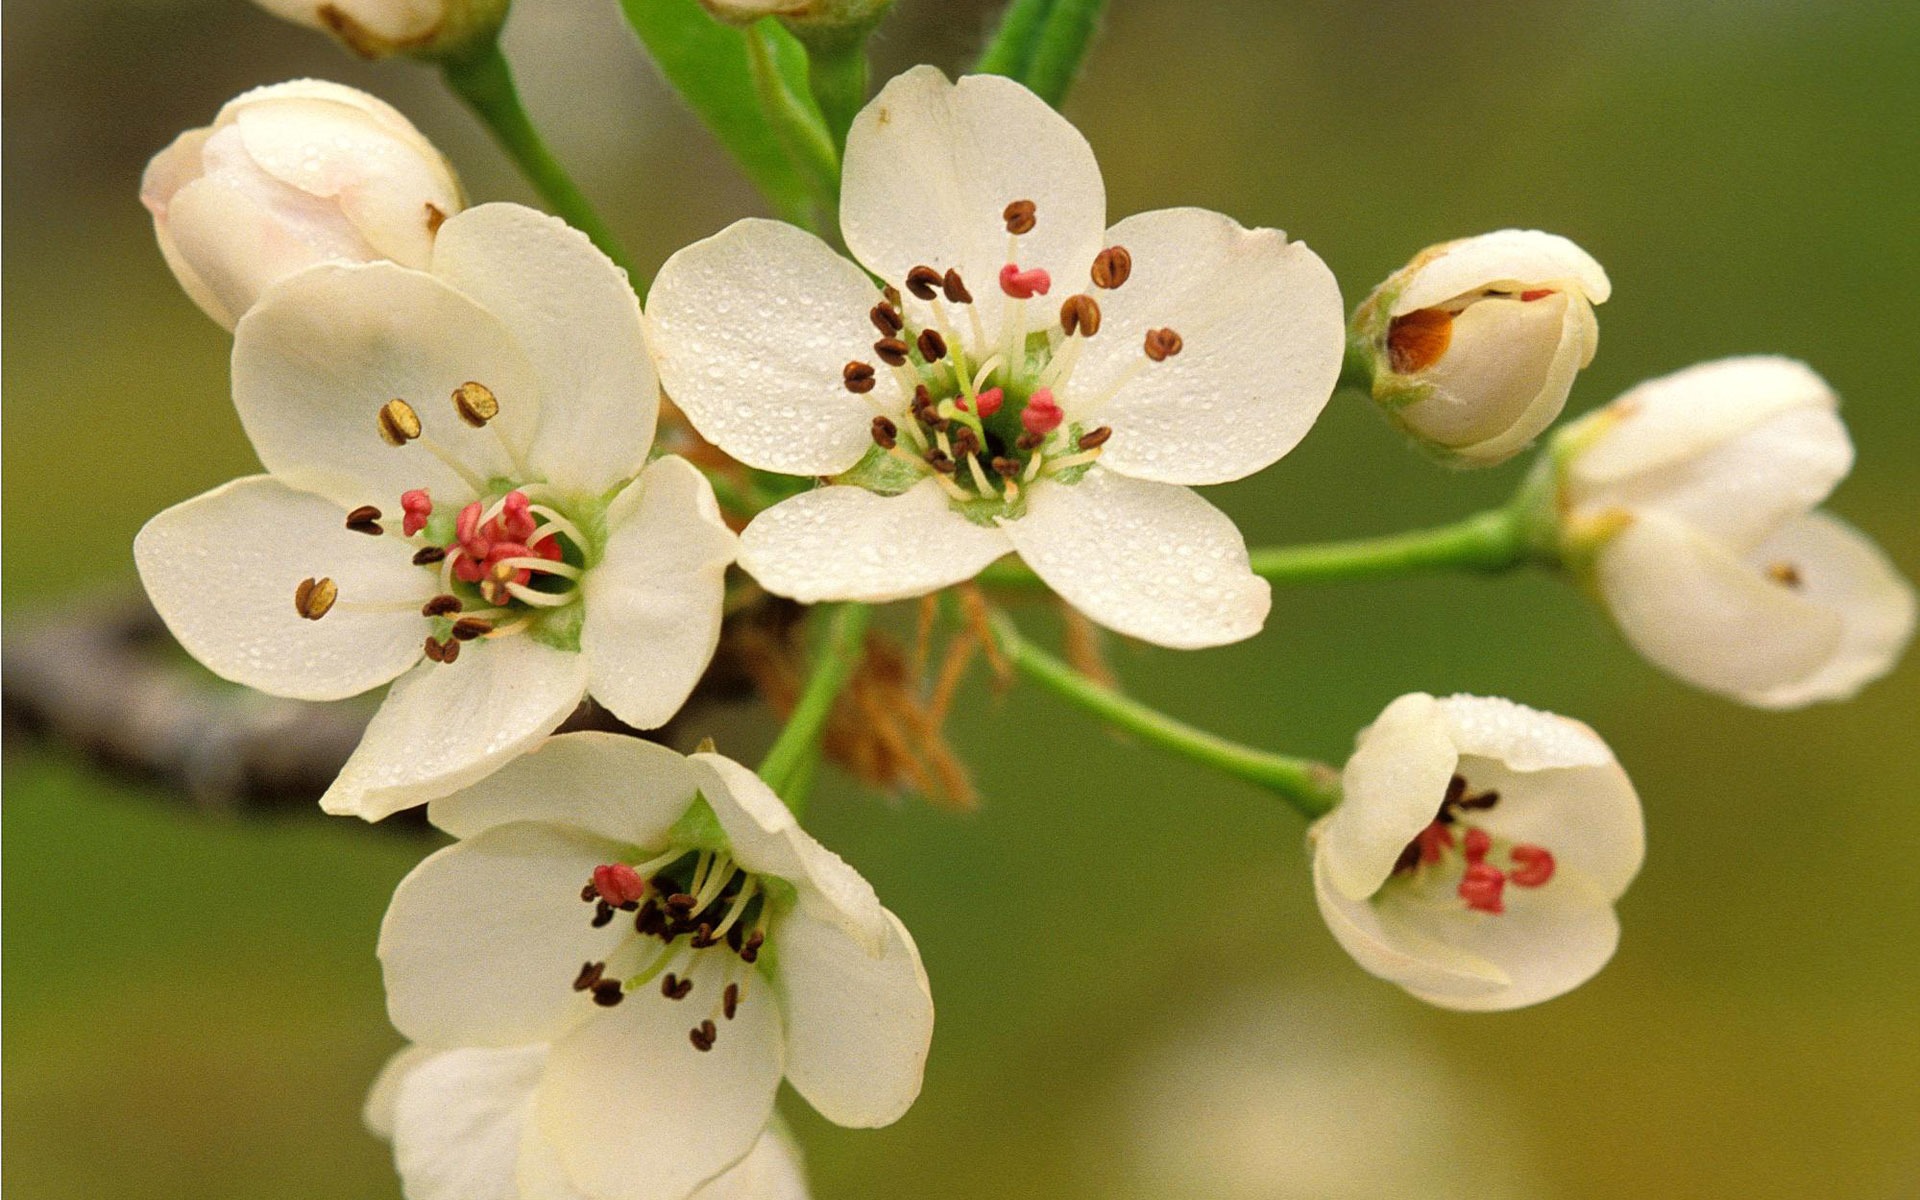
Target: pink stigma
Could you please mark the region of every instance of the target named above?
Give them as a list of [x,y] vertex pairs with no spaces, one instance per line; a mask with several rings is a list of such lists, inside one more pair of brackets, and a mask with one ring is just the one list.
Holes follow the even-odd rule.
[[1504,912],[1502,895],[1506,879],[1505,875],[1497,869],[1485,863],[1475,863],[1468,867],[1457,889],[1457,893],[1470,909],[1496,915]]
[[1436,821],[1428,824],[1416,838],[1420,853],[1420,861],[1422,865],[1432,865],[1441,861],[1445,849],[1453,847],[1454,839],[1451,830]]
[[597,865],[592,871],[592,882],[601,899],[616,907],[637,902],[647,894],[647,883],[634,868],[626,864]]
[[1466,860],[1471,864],[1478,864],[1484,861],[1491,848],[1491,837],[1483,830],[1476,827],[1467,830],[1464,837],[1463,849]]
[[1022,427],[1029,433],[1036,435],[1046,435],[1058,428],[1063,422],[1064,414],[1055,401],[1051,389],[1041,388],[1033,392],[1021,416]]
[[978,415],[983,418],[989,418],[999,411],[1004,401],[1004,390],[998,387],[982,390],[977,397],[977,405]]
[[524,493],[516,490],[507,494],[499,523],[506,536],[516,542],[525,542],[535,530],[536,522],[530,511],[530,502]]
[[1552,853],[1543,847],[1532,844],[1522,843],[1512,847],[1510,855],[1515,865],[1510,874],[1511,882],[1524,887],[1536,887],[1547,883],[1554,874],[1556,862]]
[[416,535],[425,527],[433,511],[433,503],[427,489],[414,489],[402,493],[401,502],[403,513],[403,534],[409,537]]
[[1037,295],[1044,296],[1049,292],[1051,284],[1050,275],[1042,268],[1033,268],[1023,271],[1015,264],[1009,263],[1002,267],[999,273],[999,283],[1003,292],[1011,298],[1025,300]]

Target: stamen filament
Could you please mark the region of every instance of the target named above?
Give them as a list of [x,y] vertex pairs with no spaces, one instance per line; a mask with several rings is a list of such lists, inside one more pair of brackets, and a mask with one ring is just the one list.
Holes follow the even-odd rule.
[[580,568],[564,562],[535,556],[521,556],[496,560],[494,565],[505,565],[513,568],[545,573],[573,580],[581,578],[584,572]]
[[[530,514],[544,518],[548,524],[535,530],[529,545],[536,545],[550,532],[555,531],[569,538],[576,546],[585,547],[586,540],[576,525],[563,515],[550,507],[540,504],[531,504],[528,510]],[[521,491],[525,492],[530,489],[522,486]]]
[[986,473],[981,464],[979,455],[968,455],[965,460],[978,490],[983,497],[991,496],[993,490]]
[[500,585],[513,597],[531,606],[543,608],[557,608],[572,603],[576,598],[571,590],[564,593],[544,593],[525,585],[509,581]]
[[1090,423],[1092,419],[1100,410],[1109,401],[1138,374],[1153,363],[1143,356],[1131,364],[1102,392],[1094,399],[1085,403],[1076,405],[1077,415],[1083,424]]
[[531,626],[535,619],[535,614],[528,614],[509,624],[498,626],[482,636],[484,640],[493,640],[513,636],[523,632]]
[[415,441],[426,449],[447,467],[462,478],[476,495],[484,493],[486,485],[484,480],[433,438],[423,433]]
[[985,361],[976,373],[972,381],[972,394],[977,394],[993,371],[997,369],[1004,361],[1002,355],[996,353]]
[[1078,466],[1090,463],[1098,459],[1103,451],[1097,448],[1092,450],[1066,456],[1049,461],[1045,468],[1045,473],[1051,475]]
[[729,910],[714,930],[711,936],[716,940],[722,939],[744,914],[751,900],[758,892],[758,881],[756,877],[749,875],[746,882],[741,888]]

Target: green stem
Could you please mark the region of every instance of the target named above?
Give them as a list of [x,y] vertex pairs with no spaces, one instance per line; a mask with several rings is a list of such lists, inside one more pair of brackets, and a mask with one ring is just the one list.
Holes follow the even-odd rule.
[[814,661],[813,671],[786,725],[761,763],[758,773],[783,799],[797,816],[803,812],[820,741],[835,702],[860,661],[864,635],[871,611],[864,604],[848,603],[837,606],[828,617],[825,635]]
[[1095,34],[1106,0],[1056,0],[1049,14],[1024,75],[1024,82],[1037,94],[1056,107],[1062,103],[1075,80]]
[[997,647],[1017,671],[1080,708],[1147,743],[1278,794],[1308,819],[1322,816],[1339,801],[1338,771],[1317,761],[1259,750],[1191,726],[1095,681],[1027,641],[1004,613],[995,613],[990,622]]
[[837,156],[843,151],[851,124],[866,103],[870,81],[867,43],[873,27],[866,25],[856,28],[834,30],[830,35],[801,36],[809,51],[808,83],[812,94],[822,113]]
[[508,65],[496,42],[490,41],[470,55],[442,62],[442,71],[449,85],[474,111],[555,212],[586,235],[618,265],[633,275],[633,264],[615,236],[546,145],[523,106]]
[[[761,108],[780,143],[813,190],[818,208],[829,220],[838,210],[839,178],[839,152],[819,114],[787,86],[776,66],[771,38],[778,26],[769,18],[746,31],[750,66]],[[820,216],[816,212],[813,232],[820,233]]]
[[1351,388],[1372,394],[1375,361],[1373,349],[1366,339],[1350,334],[1336,388]]
[[1022,78],[1033,56],[1034,44],[1044,26],[1055,0],[1013,0],[1004,11],[999,27],[973,68],[974,73],[995,74],[1018,79]]
[[[1514,569],[1536,559],[1522,508],[1515,506],[1484,511],[1448,525],[1379,537],[1294,546],[1259,548],[1250,552],[1252,573],[1281,584],[1317,584],[1397,576],[1445,570],[1492,573]],[[1010,559],[991,565],[978,578],[985,584],[1013,587],[1044,587],[1038,577],[1022,563]]]

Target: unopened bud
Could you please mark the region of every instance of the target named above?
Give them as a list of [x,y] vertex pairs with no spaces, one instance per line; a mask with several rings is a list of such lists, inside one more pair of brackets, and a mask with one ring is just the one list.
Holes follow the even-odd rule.
[[510,0],[254,0],[262,8],[285,19],[332,34],[353,53],[370,60],[401,54],[429,60],[460,56],[496,36],[506,16]]

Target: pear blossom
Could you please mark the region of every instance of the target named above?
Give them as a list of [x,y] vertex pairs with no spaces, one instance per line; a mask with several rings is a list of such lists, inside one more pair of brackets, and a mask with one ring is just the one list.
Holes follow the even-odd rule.
[[1372,394],[1390,420],[1441,459],[1457,466],[1488,466],[1507,460],[1524,449],[1561,414],[1577,373],[1591,362],[1598,345],[1598,325],[1592,308],[1610,296],[1610,281],[1599,263],[1567,238],[1538,231],[1509,229],[1432,246],[1382,283],[1354,314],[1355,339],[1373,365]]
[[1526,1006],[1563,994],[1594,975],[1614,953],[1619,931],[1613,905],[1637,873],[1644,856],[1643,822],[1636,792],[1606,744],[1584,724],[1496,698],[1411,694],[1398,698],[1363,732],[1342,775],[1342,801],[1310,831],[1316,900],[1335,937],[1363,968],[1432,1004],[1484,1012]]
[[1851,469],[1853,450],[1830,386],[1804,364],[1778,357],[1742,357],[1701,364],[1642,384],[1561,434],[1556,444],[1563,551],[1591,583],[1630,643],[1657,666],[1698,687],[1759,707],[1781,709],[1850,697],[1894,667],[1915,627],[1915,591],[1873,542],[1839,519],[1815,509]]
[[1232,521],[1188,487],[1236,480],[1272,464],[1301,440],[1329,398],[1343,359],[1342,305],[1331,272],[1305,245],[1197,208],[1147,212],[1107,228],[1103,180],[1085,138],[1029,90],[996,75],[948,79],[926,66],[893,79],[854,121],[844,159],[841,230],[857,264],[792,225],[747,219],[674,255],[658,275],[646,307],[665,387],[703,436],[760,470],[827,477],[827,484],[763,511],[743,533],[741,565],[771,591],[803,601],[903,599],[965,581],[1001,555],[1016,551],[1062,598],[1111,629],[1171,647],[1213,646],[1249,637],[1261,627],[1271,600]]
[[[679,1200],[753,1151],[767,1125],[782,1076],[826,1118],[856,1128],[886,1125],[904,1113],[918,1094],[934,1018],[927,980],[911,936],[856,872],[802,831],[780,799],[748,769],[711,752],[686,757],[637,739],[595,732],[561,735],[473,787],[430,804],[429,819],[461,840],[424,861],[398,886],[378,945],[392,1021],[413,1043],[439,1051],[547,1045],[518,1067],[533,1077],[526,1121],[550,1143],[552,1161],[578,1191],[598,1200]],[[406,1132],[405,1090],[396,1132]]]
[[465,207],[460,185],[448,161],[398,111],[363,91],[323,81],[298,80],[248,91],[224,105],[211,126],[185,132],[150,162],[142,179],[141,200],[152,216],[161,253],[185,291],[208,315],[229,330],[271,284],[315,263],[390,261],[425,270],[441,223]]
[[400,53],[429,58],[455,53],[496,35],[506,16],[511,0],[254,0],[259,7],[283,19],[331,34],[354,53],[373,60]]
[[[412,1046],[395,1055],[373,1086],[363,1114],[374,1134],[393,1143],[396,1162],[408,1200],[598,1200],[597,1196],[576,1186],[563,1167],[553,1142],[533,1117],[535,1097],[551,1050],[549,1045],[474,1047],[437,1051]],[[743,1159],[694,1191],[691,1200],[806,1200],[809,1195],[797,1148],[777,1119],[764,1130]],[[666,1097],[635,1100],[636,1104],[672,1102]]]
[[233,394],[244,426],[268,473],[240,479],[159,514],[137,536],[134,556],[151,600],[182,646],[218,675],[278,696],[331,701],[394,682],[358,748],[321,801],[326,810],[374,819],[468,784],[545,738],[589,693],[627,724],[652,729],[672,717],[704,671],[719,639],[725,570],[737,549],[704,476],[679,457],[648,460],[659,396],[636,300],[622,272],[563,222],[516,205],[489,204],[450,218],[438,234],[429,271],[387,263],[315,265],[272,288],[236,327]]

